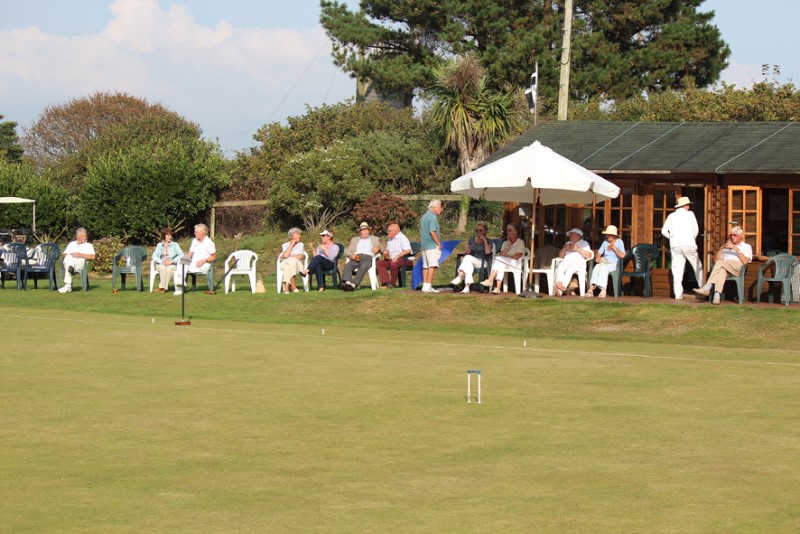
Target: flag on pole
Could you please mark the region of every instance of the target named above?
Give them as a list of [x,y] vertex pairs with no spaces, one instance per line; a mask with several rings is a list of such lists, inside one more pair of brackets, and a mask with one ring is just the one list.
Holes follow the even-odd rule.
[[534,73],[530,77],[529,83],[529,87],[523,92],[527,95],[531,95],[528,98],[529,106],[529,110],[532,114],[536,112],[537,102],[538,80],[538,60],[536,61]]

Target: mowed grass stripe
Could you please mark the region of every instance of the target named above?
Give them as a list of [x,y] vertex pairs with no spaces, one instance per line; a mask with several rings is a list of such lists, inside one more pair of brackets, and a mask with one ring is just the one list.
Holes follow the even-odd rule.
[[[729,365],[723,361],[646,360],[597,353],[587,341],[530,340],[527,350],[506,348],[512,341],[504,337],[381,331],[377,341],[359,342],[371,330],[334,326],[335,339],[300,324],[290,332],[274,332],[272,327],[200,321],[185,329],[141,318],[76,314],[80,321],[20,321],[0,358],[3,438],[0,521],[10,531],[354,531],[589,531],[703,532],[793,531],[798,527],[794,496],[800,488],[796,415],[800,406],[799,372],[791,367]],[[483,405],[465,403],[467,368],[483,370]],[[645,344],[618,343],[613,350],[642,354]],[[702,358],[714,349],[685,349],[679,356]],[[479,338],[502,349],[471,347]],[[58,312],[56,318],[69,319],[70,312]]]
[[[256,326],[249,323],[235,323],[200,319],[195,321],[192,327],[181,335],[191,335],[191,331],[205,330],[238,334],[251,334],[294,337],[323,338],[329,342],[336,340],[350,342],[355,338],[364,343],[402,342],[410,346],[417,344],[438,347],[455,347],[464,350],[495,350],[543,354],[548,352],[600,357],[619,357],[741,364],[755,364],[800,367],[800,350],[764,348],[756,351],[749,347],[733,348],[725,345],[717,346],[710,342],[703,346],[626,341],[624,345],[642,352],[611,350],[621,344],[578,339],[569,341],[531,336],[530,340],[522,336],[491,336],[498,344],[486,344],[487,335],[476,334],[423,333],[423,335],[409,338],[409,333],[401,329],[376,331],[363,327],[343,327],[337,324],[334,328],[302,325],[282,326],[277,329],[272,325],[264,324]],[[7,318],[25,321],[63,321],[86,324],[113,326],[128,328],[134,325],[150,325],[154,327],[170,329],[175,328],[174,321],[163,318],[131,316],[126,322],[116,315],[111,319],[101,318],[100,314],[65,312],[48,312],[44,316],[40,310],[31,310],[31,315],[7,314]]]

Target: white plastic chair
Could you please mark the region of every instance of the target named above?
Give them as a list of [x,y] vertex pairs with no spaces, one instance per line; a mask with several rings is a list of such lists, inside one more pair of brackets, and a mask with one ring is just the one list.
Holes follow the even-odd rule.
[[[282,290],[283,280],[283,276],[281,264],[281,253],[279,253],[277,258],[276,265],[277,293],[281,294]],[[296,276],[300,276],[302,280],[304,289],[307,293],[309,290],[309,275],[303,276],[299,274]],[[303,270],[308,269],[308,255],[306,251],[303,251],[304,258],[303,263]]]
[[[577,273],[579,285],[579,295],[584,296],[587,286],[587,269],[590,261],[593,261],[593,256],[585,260],[585,268]],[[549,295],[553,296],[555,287],[555,273],[563,258],[554,258],[551,266],[552,270],[552,277],[548,275]],[[538,285],[534,287],[538,289]]]
[[526,289],[528,275],[530,268],[529,261],[530,263],[530,253],[529,249],[525,248],[525,252],[521,260],[521,265],[519,269],[513,268],[509,269],[504,275],[503,280],[503,292],[508,292],[508,275],[512,275],[514,277],[515,289],[516,294],[519,294]]
[[546,245],[536,249],[534,257],[534,269],[531,271],[534,275],[534,292],[538,294],[540,290],[540,274],[546,275],[548,284],[548,295],[554,295],[555,283],[555,264],[553,260],[557,258],[560,249],[551,245]]
[[158,270],[158,265],[155,260],[151,260],[150,265],[150,292],[154,292],[155,281],[157,277],[160,277]]
[[[376,266],[378,255],[373,255],[371,268],[367,272],[370,282],[371,289],[374,291],[379,289],[380,285],[378,281]],[[345,265],[351,261],[349,257],[346,258]]]
[[[256,293],[256,264],[259,256],[254,252],[249,250],[239,250],[230,254],[225,262],[225,275],[224,280],[225,294],[228,293],[231,287],[231,277],[235,275],[241,275],[248,276],[252,293]],[[235,291],[235,282],[233,285],[233,291]]]
[[153,293],[155,280],[158,275],[157,266],[155,260],[151,260],[150,265],[150,287],[149,291]]

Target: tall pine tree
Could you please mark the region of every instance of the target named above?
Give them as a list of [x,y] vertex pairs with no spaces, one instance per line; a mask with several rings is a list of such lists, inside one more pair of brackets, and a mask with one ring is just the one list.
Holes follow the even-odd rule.
[[16,131],[17,123],[12,121],[3,121],[3,115],[0,115],[0,160],[4,160],[13,163],[20,163],[24,149],[20,146]]
[[[433,83],[433,70],[444,58],[472,52],[479,58],[496,88],[524,87],[537,59],[540,71],[540,93],[547,98],[554,98],[558,90],[558,74],[563,23],[563,3],[555,0],[361,0],[359,11],[352,11],[343,3],[332,0],[321,0],[321,22],[334,42],[334,57],[337,64],[357,78],[373,80],[381,92],[408,94]],[[688,80],[700,87],[708,86],[717,80],[731,52],[713,23],[713,12],[698,11],[703,0],[575,0],[570,97],[582,102],[594,97],[623,98],[644,92],[676,88]]]

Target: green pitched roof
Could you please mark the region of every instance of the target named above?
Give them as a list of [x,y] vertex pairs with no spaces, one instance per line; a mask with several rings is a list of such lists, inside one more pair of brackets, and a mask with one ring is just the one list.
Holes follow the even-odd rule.
[[571,121],[545,122],[529,130],[496,152],[487,163],[512,153],[538,140],[544,145],[588,169],[599,173],[628,172],[715,173],[761,173],[800,174],[800,123],[792,122],[711,123]]

